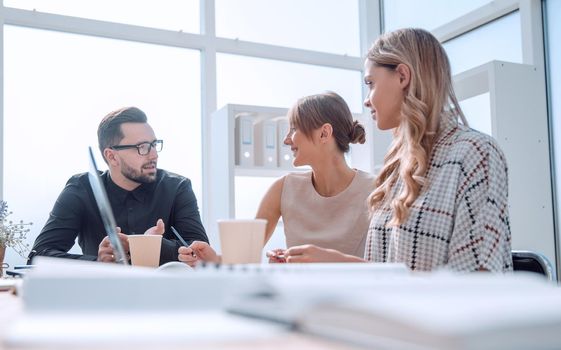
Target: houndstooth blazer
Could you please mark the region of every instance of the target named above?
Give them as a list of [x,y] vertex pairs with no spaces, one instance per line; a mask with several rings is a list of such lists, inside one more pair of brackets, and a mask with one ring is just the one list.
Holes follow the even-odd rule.
[[[403,262],[412,270],[433,270],[440,267],[446,267],[453,270],[467,272],[482,269],[497,272],[512,270],[511,245],[511,236],[508,211],[508,188],[506,159],[495,140],[489,136],[473,130],[449,119],[444,124],[433,149],[426,177],[427,181],[413,205],[405,222],[397,227],[390,227],[386,225],[394,214],[388,202],[373,213],[367,237],[365,260],[377,262]],[[399,179],[393,189],[393,195],[401,191],[403,184]]]

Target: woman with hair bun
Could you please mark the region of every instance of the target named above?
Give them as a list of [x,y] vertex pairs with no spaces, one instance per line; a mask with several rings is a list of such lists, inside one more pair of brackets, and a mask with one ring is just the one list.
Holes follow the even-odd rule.
[[[295,166],[310,165],[313,171],[288,174],[275,182],[263,198],[256,217],[268,219],[266,240],[271,236],[280,217],[283,218],[287,247],[291,247],[306,244],[313,244],[340,251],[353,256],[362,257],[369,223],[369,214],[366,199],[374,187],[374,178],[366,172],[350,168],[344,159],[344,153],[348,152],[350,143],[365,143],[365,129],[358,121],[354,120],[348,106],[340,96],[331,92],[300,98],[288,113],[290,131],[283,142],[292,148],[294,156],[293,162]],[[283,262],[284,250],[278,249],[267,253],[271,262]]]
[[[344,154],[349,151],[349,143],[365,143],[365,129],[358,121],[353,120],[351,111],[345,101],[334,91],[300,98],[288,112],[290,129],[284,140],[285,144],[290,146],[294,156],[293,162],[295,166],[310,165],[312,171],[291,173],[274,182],[261,201],[256,216],[267,220],[266,241],[271,237],[281,216],[283,221],[287,247],[310,244],[336,250],[357,258],[364,256],[364,251],[369,222],[369,212],[367,202],[368,195],[374,188],[374,178],[369,174],[360,170],[350,168],[345,160]],[[180,247],[179,252],[179,260],[194,266],[197,260],[220,262],[220,258],[206,242],[195,242],[188,247]],[[267,253],[271,262],[284,262],[284,249],[277,249]]]

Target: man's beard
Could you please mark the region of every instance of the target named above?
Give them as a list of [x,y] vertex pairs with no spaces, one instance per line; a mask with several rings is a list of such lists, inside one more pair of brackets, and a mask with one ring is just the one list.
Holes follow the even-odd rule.
[[[153,175],[145,174],[131,167],[126,163],[122,162],[121,174],[126,178],[130,180],[138,183],[145,184],[151,183],[155,181],[157,172],[154,172]],[[158,164],[154,161],[146,163],[142,165],[142,167],[150,165],[156,166]]]

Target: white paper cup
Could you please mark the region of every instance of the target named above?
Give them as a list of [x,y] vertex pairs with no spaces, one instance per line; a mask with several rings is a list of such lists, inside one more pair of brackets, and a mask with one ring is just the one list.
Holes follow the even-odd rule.
[[265,241],[265,233],[267,220],[263,219],[248,219],[244,220],[218,220],[218,223],[222,254],[222,263],[227,264],[261,263],[262,251]]
[[128,238],[130,252],[132,265],[138,266],[155,267],[159,266],[161,246],[162,236],[160,235],[129,235]]

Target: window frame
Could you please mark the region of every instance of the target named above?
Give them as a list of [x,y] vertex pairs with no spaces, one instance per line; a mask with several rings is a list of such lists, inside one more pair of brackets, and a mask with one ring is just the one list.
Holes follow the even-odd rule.
[[[222,53],[261,58],[357,71],[362,73],[363,67],[362,57],[366,54],[368,47],[380,33],[380,1],[358,0],[359,7],[360,57],[328,53],[218,37],[215,30],[215,0],[200,0],[200,34],[146,27],[137,25],[112,22],[8,7],[0,4],[0,69],[4,70],[4,25],[10,25],[75,34],[198,50],[201,52],[201,117],[203,198],[202,219],[206,224],[205,215],[213,205],[208,201],[210,189],[205,179],[210,171],[205,160],[209,158],[211,143],[209,138],[210,114],[217,110],[217,71],[216,66],[217,54]],[[4,176],[3,138],[4,120],[3,98],[4,94],[4,80],[0,84],[0,198],[3,198]],[[366,89],[362,88],[362,97],[366,96]]]

